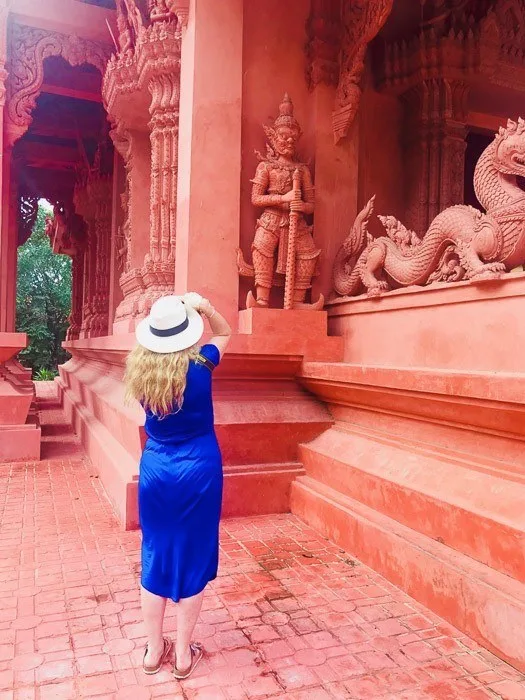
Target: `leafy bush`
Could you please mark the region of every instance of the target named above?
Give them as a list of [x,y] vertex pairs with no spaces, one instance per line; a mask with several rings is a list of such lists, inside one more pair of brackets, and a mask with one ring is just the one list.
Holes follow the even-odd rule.
[[69,356],[61,346],[66,334],[71,304],[71,260],[68,256],[54,254],[45,231],[46,210],[39,206],[37,218],[32,234],[25,244],[18,249],[17,305],[17,331],[28,333],[29,346],[18,355],[22,363],[33,368],[36,375],[42,370],[56,372],[57,366],[67,360]]
[[58,375],[57,371],[41,368],[35,372],[33,377],[35,381],[51,381]]

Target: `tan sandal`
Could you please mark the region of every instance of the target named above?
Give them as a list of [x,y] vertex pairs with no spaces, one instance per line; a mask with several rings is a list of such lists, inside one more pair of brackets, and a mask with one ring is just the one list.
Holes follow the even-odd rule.
[[146,644],[143,662],[143,672],[148,675],[153,675],[159,672],[163,664],[166,662],[167,658],[171,651],[173,645],[172,640],[168,638],[164,638],[164,649],[159,659],[158,663],[154,666],[150,666],[146,665],[145,660],[148,651],[148,647]]
[[202,646],[198,643],[191,643],[190,646],[191,662],[189,667],[185,671],[180,671],[177,667],[175,662],[173,671],[174,677],[178,680],[184,680],[188,678],[193,672],[203,657],[204,652]]

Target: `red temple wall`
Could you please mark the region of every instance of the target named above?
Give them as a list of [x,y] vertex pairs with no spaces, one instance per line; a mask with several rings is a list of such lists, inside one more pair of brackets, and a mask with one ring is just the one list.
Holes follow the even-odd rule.
[[[359,210],[376,194],[376,212],[385,215],[393,215],[402,220],[404,212],[402,130],[403,120],[403,112],[402,105],[398,99],[392,96],[382,94],[375,90],[370,69],[365,78],[365,87],[362,98],[359,116],[359,160],[358,205]],[[373,235],[384,235],[384,229],[374,215],[370,223],[370,230]]]

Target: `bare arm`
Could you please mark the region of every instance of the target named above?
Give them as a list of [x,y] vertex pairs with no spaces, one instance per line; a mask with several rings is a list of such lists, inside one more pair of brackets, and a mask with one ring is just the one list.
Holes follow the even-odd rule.
[[223,355],[231,339],[232,330],[228,322],[211,304],[208,299],[202,299],[198,309],[201,314],[207,318],[213,335],[209,342],[217,347],[221,356]]

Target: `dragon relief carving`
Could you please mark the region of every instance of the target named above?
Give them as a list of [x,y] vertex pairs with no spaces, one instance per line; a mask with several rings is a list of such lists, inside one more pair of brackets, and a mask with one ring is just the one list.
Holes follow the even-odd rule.
[[374,209],[374,196],[357,216],[351,231],[339,250],[335,259],[333,285],[337,296],[351,296],[366,291],[369,296],[377,296],[392,288],[416,285],[422,286],[437,281],[449,282],[464,279],[477,280],[494,278],[525,263],[525,193],[518,184],[517,177],[525,177],[525,121],[521,118],[516,122],[509,120],[506,128],[501,128],[492,143],[485,149],[476,166],[474,180],[476,196],[486,211],[482,212],[470,206],[460,205],[447,208],[434,219],[425,235],[421,239],[413,232],[408,230],[393,217],[380,217],[388,235],[373,239],[367,226]]

